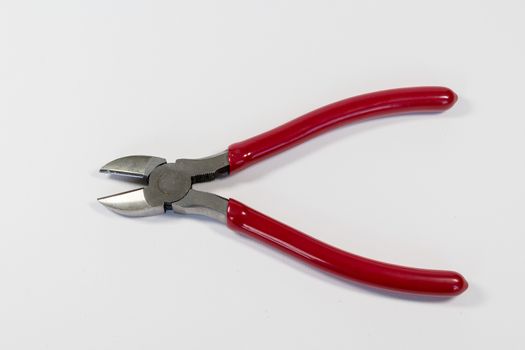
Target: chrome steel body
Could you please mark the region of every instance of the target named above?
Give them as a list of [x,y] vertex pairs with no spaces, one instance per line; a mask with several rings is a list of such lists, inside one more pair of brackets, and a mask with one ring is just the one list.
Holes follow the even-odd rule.
[[172,210],[179,213],[204,215],[225,222],[226,220],[227,200],[217,195],[192,189],[192,184],[197,183],[211,181],[218,177],[227,175],[229,171],[228,152],[225,151],[209,157],[197,159],[179,159],[172,163],[167,163],[165,159],[151,156],[128,156],[111,161],[100,169],[101,172],[138,178],[145,182],[145,187],[121,193],[99,198],[99,202],[117,213],[127,216],[149,216],[161,214],[168,210]]

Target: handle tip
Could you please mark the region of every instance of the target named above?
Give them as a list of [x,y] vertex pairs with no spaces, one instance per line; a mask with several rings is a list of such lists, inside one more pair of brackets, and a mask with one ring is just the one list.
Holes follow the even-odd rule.
[[455,296],[460,294],[464,292],[468,287],[468,283],[464,277],[459,273],[455,272],[453,272],[451,277],[450,278],[450,290],[449,295],[451,296]]
[[447,109],[451,108],[457,102],[458,98],[457,94],[452,90],[448,88],[443,88],[444,92],[443,93],[443,106]]

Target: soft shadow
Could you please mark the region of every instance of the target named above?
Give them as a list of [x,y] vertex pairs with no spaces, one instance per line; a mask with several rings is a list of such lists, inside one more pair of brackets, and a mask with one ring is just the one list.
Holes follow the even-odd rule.
[[[448,298],[414,295],[388,291],[371,287],[334,276],[309,266],[297,260],[258,242],[233,232],[224,225],[210,218],[193,215],[187,217],[170,212],[166,215],[142,218],[127,218],[125,219],[146,220],[152,223],[161,223],[165,220],[176,220],[188,218],[203,222],[222,235],[236,242],[280,261],[296,270],[321,280],[326,283],[356,293],[374,294],[381,297],[385,297],[412,302],[433,303],[450,303],[454,300],[454,304],[467,307],[478,306],[484,302],[484,297],[481,290],[474,284],[469,283],[469,288],[461,296]],[[460,98],[454,108],[444,113],[435,113],[407,115],[363,121],[346,125],[312,139],[298,147],[295,147],[252,166],[235,175],[231,180],[227,177],[222,180],[223,184],[230,181],[238,182],[252,182],[277,168],[289,166],[298,160],[313,153],[319,152],[330,145],[348,137],[372,130],[406,122],[407,119],[422,118],[454,118],[466,115],[471,109],[468,101]],[[109,175],[110,180],[126,181],[137,184],[143,184],[142,179],[113,175]],[[98,212],[117,217],[114,213],[104,208],[95,201],[89,205]],[[212,183],[200,184],[201,189],[206,188],[210,189],[214,187]],[[96,176],[105,175],[96,172]]]
[[[105,208],[101,205],[94,201],[90,203],[90,207],[94,210],[104,215],[110,216],[114,219],[137,220],[146,221],[150,224],[163,224],[167,221],[177,224],[173,221],[189,219],[195,221],[200,221],[221,235],[235,242],[274,259],[278,260],[297,271],[323,281],[323,283],[345,289],[353,293],[358,293],[373,294],[382,297],[392,298],[411,302],[432,303],[450,303],[453,301],[455,305],[467,307],[472,307],[477,306],[483,303],[484,299],[482,292],[475,284],[469,283],[469,288],[461,296],[444,298],[440,297],[415,295],[379,289],[356,282],[344,279],[312,267],[298,260],[248,237],[246,237],[231,230],[223,224],[213,219],[204,216],[192,215],[185,216],[168,211],[165,215],[160,215],[152,217],[138,217],[136,218],[119,215]],[[185,233],[179,231],[180,235]]]

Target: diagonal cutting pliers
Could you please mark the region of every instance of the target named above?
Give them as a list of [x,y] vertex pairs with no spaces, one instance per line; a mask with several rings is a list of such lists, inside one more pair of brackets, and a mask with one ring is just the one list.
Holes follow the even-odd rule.
[[230,145],[227,150],[209,157],[197,159],[179,159],[170,164],[163,158],[148,156],[128,156],[112,161],[101,168],[101,172],[134,177],[144,182],[144,187],[126,192],[99,198],[100,203],[120,214],[127,216],[148,216],[162,214],[169,210],[184,214],[200,214],[219,220],[235,231],[274,247],[311,265],[341,277],[376,287],[402,292],[440,296],[453,296],[462,293],[467,287],[467,283],[460,273],[449,271],[412,268],[375,261],[349,253],[320,241],[271,218],[233,199],[226,199],[214,194],[193,189],[193,184],[212,180],[235,173],[248,166],[338,126],[367,119],[408,113],[441,112],[453,106],[458,98],[452,90],[442,87],[414,87],[388,90],[356,96],[334,103],[313,111],[276,128],[246,140]]

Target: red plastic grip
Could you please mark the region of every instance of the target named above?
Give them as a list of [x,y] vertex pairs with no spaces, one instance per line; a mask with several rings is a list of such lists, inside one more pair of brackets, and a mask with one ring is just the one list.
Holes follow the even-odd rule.
[[227,216],[227,223],[230,228],[276,248],[316,267],[345,278],[376,287],[404,292],[448,297],[460,294],[466,289],[468,285],[465,279],[459,273],[451,271],[420,269],[412,268],[384,263],[361,257],[344,251],[324,243],[248,207],[231,198],[228,203]]
[[276,153],[283,151],[306,140],[330,129],[345,124],[371,118],[396,115],[403,113],[436,112],[443,111],[453,106],[457,99],[456,94],[450,89],[443,87],[413,87],[388,90],[366,94],[350,98],[328,105],[297,118],[278,127],[256,136],[229,146],[228,151],[230,171],[232,173]]

